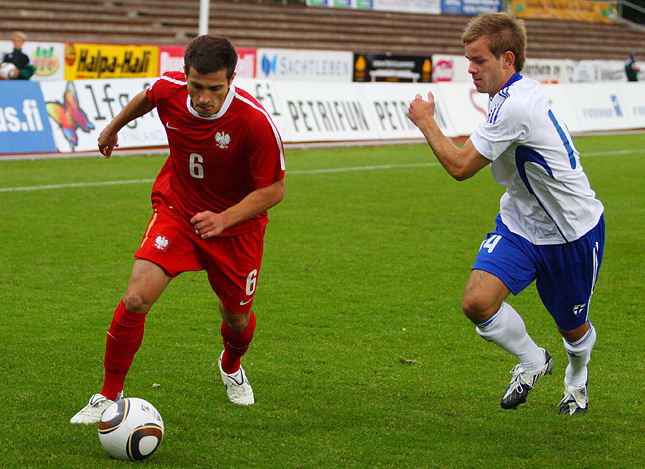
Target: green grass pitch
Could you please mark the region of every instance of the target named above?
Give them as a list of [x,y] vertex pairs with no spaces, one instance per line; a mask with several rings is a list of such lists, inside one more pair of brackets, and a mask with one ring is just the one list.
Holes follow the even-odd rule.
[[[254,343],[243,361],[258,400],[251,408],[229,404],[215,363],[222,348],[216,300],[203,273],[186,273],[173,280],[147,318],[145,339],[126,381],[125,395],[147,399],[159,409],[167,426],[163,443],[145,465],[158,468],[283,467],[638,467],[645,459],[643,273],[645,226],[645,133],[576,138],[584,167],[606,210],[607,246],[590,314],[599,334],[590,365],[590,411],[573,418],[557,415],[567,357],[553,321],[543,308],[533,286],[510,301],[524,318],[531,335],[555,357],[554,375],[541,379],[526,404],[512,412],[498,406],[516,359],[480,338],[460,310],[462,292],[480,242],[493,226],[503,188],[496,185],[487,169],[465,183],[451,180],[425,145],[322,149],[287,152],[287,197],[270,214],[263,265],[254,307],[258,320]],[[101,387],[105,332],[126,286],[136,249],[150,215],[149,190],[165,156],[98,157],[94,158],[0,162],[0,467],[124,468],[101,449],[96,426],[72,426],[68,419]]]

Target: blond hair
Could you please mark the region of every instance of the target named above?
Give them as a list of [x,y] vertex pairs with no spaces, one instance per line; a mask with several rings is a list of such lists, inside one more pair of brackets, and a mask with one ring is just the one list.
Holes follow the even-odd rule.
[[13,40],[15,38],[21,39],[24,43],[27,39],[27,37],[25,33],[21,31],[16,31],[12,33],[11,38]]
[[510,51],[515,55],[514,67],[516,72],[522,71],[526,58],[526,48],[527,38],[525,24],[523,20],[514,18],[506,12],[489,12],[478,15],[469,22],[464,30],[461,39],[464,44],[470,43],[482,37],[486,38],[489,48],[497,59],[506,51]]

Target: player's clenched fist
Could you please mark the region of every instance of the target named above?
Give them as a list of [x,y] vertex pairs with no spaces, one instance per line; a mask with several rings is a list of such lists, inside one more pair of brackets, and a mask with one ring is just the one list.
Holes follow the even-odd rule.
[[117,133],[113,132],[106,127],[99,136],[98,141],[99,152],[107,158],[111,156],[113,149],[119,146]]
[[222,215],[208,211],[204,211],[196,214],[190,221],[194,228],[197,235],[204,239],[219,235],[226,227],[223,222],[224,222]]
[[410,104],[407,117],[418,127],[422,127],[424,120],[434,118],[435,104],[433,93],[429,91],[428,96],[428,101],[425,101],[420,94],[416,95],[414,100]]

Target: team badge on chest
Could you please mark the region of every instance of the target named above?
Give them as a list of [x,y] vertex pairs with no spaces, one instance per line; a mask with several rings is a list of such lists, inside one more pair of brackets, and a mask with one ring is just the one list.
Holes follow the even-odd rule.
[[227,149],[230,143],[231,139],[230,135],[223,131],[222,132],[218,132],[215,134],[215,138],[217,145],[220,149]]

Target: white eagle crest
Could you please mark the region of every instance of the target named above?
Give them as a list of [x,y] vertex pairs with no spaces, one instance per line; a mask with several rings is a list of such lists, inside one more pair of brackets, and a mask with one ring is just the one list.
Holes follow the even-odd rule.
[[230,135],[225,133],[226,132],[217,132],[215,136],[215,139],[219,148],[224,149],[228,148],[228,144],[229,145],[231,140]]
[[168,239],[161,235],[160,235],[155,239],[155,243],[154,245],[157,249],[161,250],[165,250],[169,243]]

